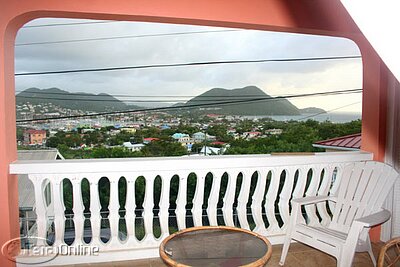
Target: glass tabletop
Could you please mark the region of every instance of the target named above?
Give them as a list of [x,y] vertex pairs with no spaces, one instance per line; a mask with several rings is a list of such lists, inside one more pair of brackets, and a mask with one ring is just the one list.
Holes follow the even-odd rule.
[[217,266],[226,267],[241,266],[255,263],[251,266],[262,266],[267,260],[266,256],[271,254],[271,247],[269,242],[263,237],[249,231],[237,228],[227,227],[197,227],[184,230],[175,234],[163,242],[163,249],[168,258],[173,262],[190,266]]

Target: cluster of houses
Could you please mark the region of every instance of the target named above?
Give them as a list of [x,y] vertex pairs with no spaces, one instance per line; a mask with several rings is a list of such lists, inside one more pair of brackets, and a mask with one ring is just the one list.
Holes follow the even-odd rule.
[[[184,133],[175,133],[171,136],[173,140],[179,143],[186,148],[188,152],[198,152],[202,155],[217,155],[222,154],[225,152],[227,144],[223,142],[219,142],[216,137],[202,132],[197,132],[191,135]],[[137,143],[128,142],[124,142],[123,145],[124,147],[129,149],[132,151],[140,151],[145,145],[155,141],[160,140],[157,138],[144,138],[142,143],[137,144]],[[201,144],[203,143],[205,144],[200,151],[192,151],[193,144]],[[212,147],[216,145],[220,146],[222,147]],[[206,143],[211,145],[212,146],[206,145]]]
[[[188,153],[204,155],[219,155],[223,154],[230,145],[224,142],[218,141],[216,136],[210,135],[204,132],[197,132],[191,135],[184,133],[175,133],[171,136],[173,140],[179,143],[187,149]],[[232,136],[235,139],[239,139],[241,138],[247,140],[266,137],[269,135],[278,135],[282,133],[282,129],[271,129],[267,130],[264,134],[259,131],[255,131],[245,132],[241,134],[237,133],[235,129],[228,129],[227,134]],[[145,138],[142,143],[137,143],[127,142],[123,143],[124,147],[129,149],[132,151],[140,151],[145,145],[158,140],[158,138]],[[205,144],[196,150],[198,151],[193,151],[193,144]]]
[[[188,153],[198,153],[202,155],[216,155],[223,154],[228,146],[230,145],[217,140],[216,136],[210,135],[204,132],[197,132],[191,135],[177,132],[172,135],[172,139],[181,144],[187,149]],[[257,131],[257,130],[246,132],[240,134],[233,128],[227,130],[227,134],[231,136],[235,139],[241,139],[250,140],[250,139],[267,137],[269,135],[278,135],[282,133],[282,129],[269,129],[263,132]],[[23,144],[33,146],[44,146],[48,137],[47,130],[26,129],[24,132],[24,137]],[[122,146],[134,152],[139,151],[148,144],[154,141],[158,141],[158,138],[144,138],[143,143],[124,142]],[[122,126],[111,129],[107,132],[110,136],[114,136],[124,131],[133,134],[135,134],[137,130],[142,128],[142,125],[130,125],[130,127]],[[82,129],[81,135],[98,130],[94,127]],[[192,149],[194,144],[204,144],[203,147],[196,146],[196,152]],[[50,131],[50,136],[55,133]]]
[[45,144],[47,139],[47,133],[45,130],[41,130],[29,129],[24,131],[24,139],[23,141],[24,145],[37,145],[41,146]]

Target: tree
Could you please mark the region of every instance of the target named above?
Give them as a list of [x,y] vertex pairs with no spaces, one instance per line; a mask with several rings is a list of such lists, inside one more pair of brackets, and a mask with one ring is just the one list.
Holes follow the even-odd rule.
[[100,132],[101,131],[92,131],[94,132],[90,132],[85,135],[84,138],[83,138],[86,145],[94,145],[100,143],[104,141],[104,137],[103,136]]
[[210,135],[216,136],[217,140],[228,143],[232,141],[233,139],[233,137],[227,134],[227,132],[228,128],[226,124],[219,124],[211,126],[207,129],[207,133]]
[[100,148],[94,148],[91,154],[91,157],[96,158],[117,158],[136,157],[140,156],[143,154],[140,152],[133,152],[121,147],[108,148],[102,147],[98,147]]
[[46,142],[46,146],[49,147],[55,148],[59,146],[61,143],[62,145],[62,140],[58,137],[57,136],[53,136],[53,137],[48,138]]
[[142,150],[143,155],[147,157],[168,156],[179,156],[186,155],[188,150],[179,143],[165,140],[160,140],[158,141],[154,141],[145,146]]
[[18,127],[17,128],[17,140],[19,141],[23,141],[24,139],[24,128]]

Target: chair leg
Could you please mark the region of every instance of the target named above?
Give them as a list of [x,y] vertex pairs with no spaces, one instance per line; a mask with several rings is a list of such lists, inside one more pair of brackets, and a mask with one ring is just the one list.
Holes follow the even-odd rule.
[[367,239],[368,253],[373,263],[374,267],[376,267],[376,260],[372,250],[371,242],[370,241],[370,240],[368,235]]
[[282,252],[280,260],[279,265],[282,266],[284,265],[285,261],[289,248],[291,242],[291,238],[287,236],[286,235],[284,242],[282,250]]
[[349,255],[340,255],[342,256],[338,259],[337,260],[337,267],[350,267],[352,266],[353,258],[354,257],[349,257]]

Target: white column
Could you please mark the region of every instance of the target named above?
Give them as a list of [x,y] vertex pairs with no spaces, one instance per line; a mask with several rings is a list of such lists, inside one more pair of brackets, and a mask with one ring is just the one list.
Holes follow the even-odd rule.
[[217,207],[219,198],[221,181],[222,171],[218,170],[213,172],[213,181],[212,186],[208,200],[207,213],[209,220],[211,226],[216,226],[218,225],[217,216]]
[[289,204],[293,188],[293,184],[294,182],[296,170],[294,167],[290,167],[285,170],[286,172],[285,180],[281,193],[280,193],[278,205],[279,209],[279,213],[283,222],[283,225],[281,229],[284,230],[287,228],[290,219],[289,210]]
[[125,208],[126,210],[125,216],[127,231],[127,246],[129,247],[133,247],[137,246],[138,242],[135,235],[135,217],[136,219],[135,212],[136,207],[135,196],[135,185],[136,179],[139,175],[135,173],[130,173],[125,176],[125,177],[127,181],[127,192]]
[[252,199],[251,210],[254,221],[256,225],[255,229],[253,231],[263,235],[266,235],[266,231],[265,224],[262,217],[262,202],[264,198],[266,187],[266,182],[267,172],[264,168],[259,171],[258,172],[258,179],[256,187]]
[[194,226],[202,226],[202,207],[204,199],[205,178],[207,173],[205,170],[203,170],[196,173],[197,177],[196,189],[195,194],[193,200],[193,206],[192,210]]
[[160,175],[162,183],[161,190],[160,201],[159,206],[160,210],[158,214],[161,230],[161,235],[159,239],[163,240],[165,237],[169,235],[169,228],[168,223],[170,199],[169,200],[170,185],[171,179],[173,175],[172,173],[164,173]]
[[[321,170],[322,172],[321,166],[317,165],[312,165],[312,175],[310,183],[306,192],[306,196],[316,196],[321,176]],[[308,222],[311,225],[316,225],[320,224],[318,216],[316,214],[316,205],[306,205],[305,208],[307,214]]]
[[271,170],[272,176],[271,174],[271,179],[266,196],[265,206],[266,216],[267,214],[267,219],[269,223],[267,230],[269,234],[279,232],[280,230],[275,214],[275,201],[277,197],[279,187],[280,177],[282,170],[282,168],[272,168]]
[[48,220],[47,216],[45,198],[44,200],[44,183],[45,177],[41,175],[29,175],[29,178],[32,182],[34,186],[35,201],[36,209],[35,209],[37,216],[36,225],[37,223],[37,235],[39,239],[37,241],[37,245],[40,246],[47,245],[45,241],[47,237],[46,235],[47,231]]
[[53,191],[52,201],[54,201],[54,214],[55,236],[56,240],[55,238],[54,246],[58,246],[64,243],[65,220],[65,207],[63,201],[63,178],[60,174],[60,176],[56,175],[56,176],[52,177],[53,183],[52,191]]
[[[186,224],[185,220],[186,216],[187,193],[187,187],[188,173],[184,172],[178,172],[179,180],[179,186],[178,195],[176,201],[176,208],[175,212],[178,226],[178,229],[181,230],[186,228]],[[172,181],[172,176],[171,179]]]
[[145,177],[146,181],[145,192],[144,201],[143,205],[144,211],[142,215],[144,220],[145,234],[144,240],[148,242],[154,241],[155,239],[153,234],[153,223],[154,193],[154,180],[156,175],[154,174],[149,174]]
[[83,203],[82,196],[81,184],[83,179],[82,178],[79,174],[75,174],[71,180],[73,192],[73,212],[74,214],[73,219],[75,231],[75,236],[74,245],[80,245],[84,244],[83,240],[84,226],[84,220],[85,220],[83,212],[84,212],[84,207]]
[[[324,175],[322,179],[323,179],[319,189],[318,190],[318,195],[321,196],[328,195],[331,186],[334,168],[332,165],[329,165],[324,168]],[[321,224],[325,226],[326,226],[330,223],[331,219],[328,213],[326,206],[326,202],[319,202],[321,203],[317,203],[317,208],[318,212],[322,219]]]
[[222,208],[224,220],[225,224],[228,226],[235,227],[233,219],[234,218],[233,213],[233,206],[235,199],[235,193],[238,173],[235,171],[228,171],[228,183],[223,202],[223,206]]
[[250,190],[251,180],[253,172],[247,169],[242,171],[242,182],[240,192],[238,198],[238,204],[237,208],[238,216],[241,228],[245,229],[250,230],[249,224],[247,218],[247,206]]
[[92,236],[92,239],[90,243],[91,245],[100,247],[104,247],[104,245],[101,240],[100,237],[101,217],[100,212],[101,208],[99,196],[99,192],[98,183],[100,178],[94,174],[90,174],[85,176],[88,180],[90,184],[90,210],[91,216],[90,216]]
[[106,245],[112,248],[116,248],[120,246],[119,233],[119,207],[120,209],[119,200],[119,190],[118,185],[120,177],[118,174],[109,174],[105,176],[109,179],[110,185],[110,200],[108,210],[109,208],[109,213],[108,217],[110,224],[110,240],[108,244]]

